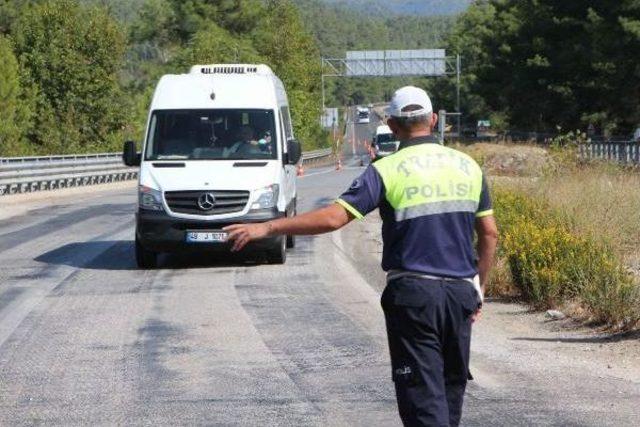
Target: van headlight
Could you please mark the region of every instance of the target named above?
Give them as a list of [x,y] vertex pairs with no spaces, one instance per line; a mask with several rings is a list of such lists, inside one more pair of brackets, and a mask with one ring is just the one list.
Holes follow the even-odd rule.
[[274,184],[267,187],[260,189],[256,190],[254,194],[254,201],[251,206],[251,210],[262,209],[274,208],[277,204],[279,193],[279,184]]
[[157,211],[164,211],[162,200],[162,192],[146,186],[141,185],[139,188],[139,205],[140,209],[150,210]]

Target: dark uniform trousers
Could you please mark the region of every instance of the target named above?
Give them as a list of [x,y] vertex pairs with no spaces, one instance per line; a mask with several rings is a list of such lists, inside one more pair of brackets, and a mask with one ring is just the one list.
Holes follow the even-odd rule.
[[460,421],[464,394],[469,374],[469,361],[472,315],[478,307],[478,294],[472,284],[466,281],[434,280],[410,276],[391,280],[382,294],[382,306],[385,314],[394,382],[400,416],[405,426],[458,426]]

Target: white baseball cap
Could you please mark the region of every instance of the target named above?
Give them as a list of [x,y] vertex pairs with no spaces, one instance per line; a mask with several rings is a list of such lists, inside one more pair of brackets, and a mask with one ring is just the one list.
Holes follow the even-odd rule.
[[[429,96],[424,90],[413,86],[406,86],[396,91],[393,96],[390,104],[387,110],[388,114],[393,117],[414,117],[429,114],[433,112],[432,104]],[[402,111],[405,107],[416,105],[423,108],[411,111]]]

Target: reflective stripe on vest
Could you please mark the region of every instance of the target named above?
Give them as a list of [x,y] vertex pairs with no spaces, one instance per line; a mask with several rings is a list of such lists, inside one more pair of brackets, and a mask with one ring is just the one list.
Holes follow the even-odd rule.
[[426,143],[405,148],[390,156],[379,160],[374,165],[385,185],[387,202],[394,208],[396,220],[401,221],[429,215],[457,212],[477,213],[482,187],[482,171],[479,165],[469,156],[461,152],[433,143]]

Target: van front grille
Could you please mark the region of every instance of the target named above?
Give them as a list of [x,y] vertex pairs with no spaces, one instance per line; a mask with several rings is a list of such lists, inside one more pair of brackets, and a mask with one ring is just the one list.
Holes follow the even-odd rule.
[[167,204],[172,212],[186,214],[208,216],[235,213],[244,210],[249,200],[250,192],[242,191],[206,190],[208,191],[177,191],[165,192],[165,197]]

